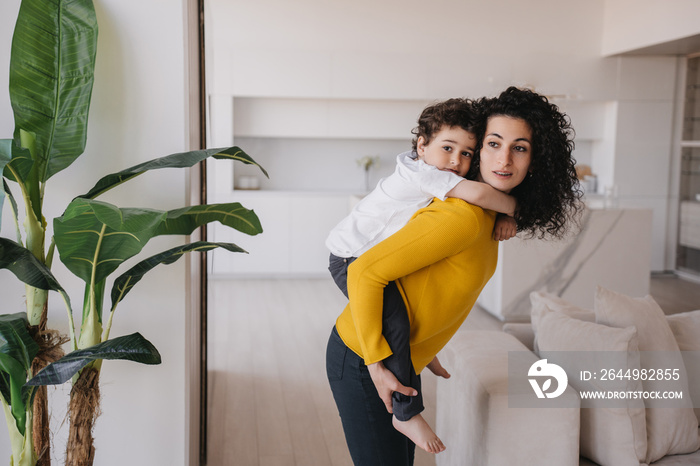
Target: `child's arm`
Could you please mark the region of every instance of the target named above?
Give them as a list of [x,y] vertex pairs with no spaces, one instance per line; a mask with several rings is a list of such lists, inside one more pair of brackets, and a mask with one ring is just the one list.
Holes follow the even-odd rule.
[[458,198],[477,206],[505,214],[512,217],[517,207],[515,198],[494,188],[486,183],[469,180],[462,180],[454,188],[447,193],[447,197],[451,197]]

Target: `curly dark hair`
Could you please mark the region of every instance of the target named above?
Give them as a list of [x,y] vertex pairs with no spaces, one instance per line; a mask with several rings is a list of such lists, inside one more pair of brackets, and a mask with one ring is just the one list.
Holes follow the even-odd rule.
[[[529,126],[532,132],[532,156],[529,175],[509,193],[517,199],[518,207],[515,216],[518,230],[539,238],[549,237],[562,238],[568,232],[571,225],[578,225],[579,214],[582,209],[582,195],[575,169],[575,161],[572,155],[574,147],[574,132],[568,116],[562,112],[544,96],[530,90],[509,87],[496,98],[481,98],[473,104],[481,114],[476,127],[479,148],[481,147],[489,118],[496,116],[506,116],[524,120]],[[479,150],[473,159],[467,178],[475,179],[479,172]]]
[[423,137],[428,144],[435,135],[444,127],[459,127],[467,131],[476,135],[475,126],[478,121],[478,113],[474,110],[472,101],[464,98],[453,98],[447,100],[435,103],[426,107],[422,112],[418,119],[418,126],[411,131],[415,136],[412,141],[412,148],[414,152],[417,150],[417,142],[419,137]]

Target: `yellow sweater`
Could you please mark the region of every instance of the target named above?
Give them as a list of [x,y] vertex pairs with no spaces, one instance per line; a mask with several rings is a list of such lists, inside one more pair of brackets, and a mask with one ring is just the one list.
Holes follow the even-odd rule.
[[336,322],[338,332],[345,344],[369,364],[385,359],[392,353],[382,333],[382,307],[383,289],[389,281],[395,280],[406,304],[411,327],[410,342],[413,365],[419,374],[456,332],[467,316],[484,286],[493,274],[497,263],[498,243],[491,238],[496,212],[481,209],[458,199],[449,198],[444,201],[436,199],[428,206],[418,211],[401,230],[363,254],[348,268],[348,289],[350,301]]

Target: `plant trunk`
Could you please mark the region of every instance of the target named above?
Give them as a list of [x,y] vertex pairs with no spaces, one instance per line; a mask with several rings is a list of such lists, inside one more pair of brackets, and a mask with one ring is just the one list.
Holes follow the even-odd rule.
[[33,409],[34,422],[32,432],[35,452],[37,457],[37,466],[50,466],[51,462],[50,449],[50,436],[48,408],[47,386],[42,386],[37,389],[34,400]]
[[[33,438],[34,448],[37,459],[37,466],[50,466],[51,461],[50,448],[50,433],[48,407],[47,386],[41,386],[37,388],[33,404],[33,418],[34,422],[31,434]],[[42,356],[47,344],[45,330],[47,319],[47,303],[45,300],[39,324],[34,328],[32,333],[35,340],[39,345],[40,351],[32,362],[32,376],[36,375],[40,370],[44,368],[47,364]]]
[[81,373],[71,391],[69,409],[70,424],[65,466],[92,466],[95,454],[94,441],[92,434],[94,424],[99,414],[99,372],[88,365]]
[[[50,466],[51,462],[50,447],[50,433],[47,386],[39,386],[36,390],[33,406],[33,421],[32,435],[38,466]],[[39,351],[33,361],[31,367],[33,376],[49,364],[61,358],[64,354],[61,345],[69,340],[59,335],[58,331],[46,329],[47,321],[47,305],[44,301],[44,308],[38,325],[31,327],[31,334],[39,346]]]

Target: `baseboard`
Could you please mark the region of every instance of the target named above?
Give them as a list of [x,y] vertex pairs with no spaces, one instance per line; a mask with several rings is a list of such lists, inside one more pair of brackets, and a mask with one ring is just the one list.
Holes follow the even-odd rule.
[[680,270],[675,272],[678,277],[685,280],[700,284],[700,275],[694,273],[682,271],[681,272]]

